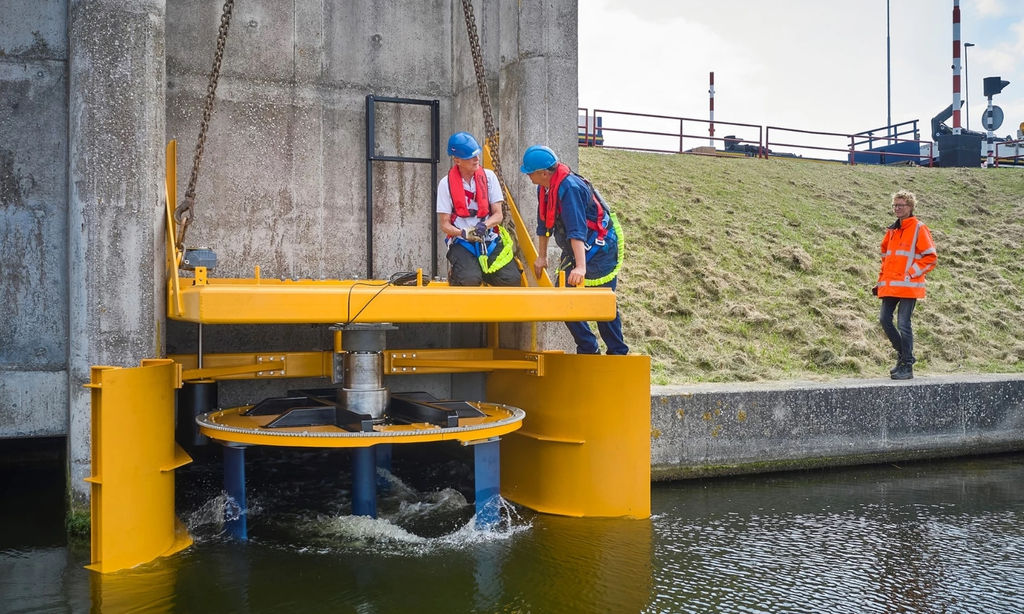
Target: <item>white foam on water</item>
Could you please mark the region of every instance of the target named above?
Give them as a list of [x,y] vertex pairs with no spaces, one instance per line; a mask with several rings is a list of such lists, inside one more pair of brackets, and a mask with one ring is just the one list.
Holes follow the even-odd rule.
[[[238,519],[243,512],[237,501],[222,490],[220,494],[206,501],[202,505],[185,516],[184,521],[188,531],[195,541],[200,543],[221,536],[225,531],[225,522]],[[250,519],[260,513],[261,507],[257,501],[250,499],[244,512]]]

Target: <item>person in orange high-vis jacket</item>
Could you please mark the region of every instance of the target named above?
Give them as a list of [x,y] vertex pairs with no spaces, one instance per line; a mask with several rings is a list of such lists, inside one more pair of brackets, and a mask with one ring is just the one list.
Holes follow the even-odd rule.
[[[936,266],[937,252],[929,229],[913,215],[916,202],[915,194],[903,189],[892,195],[893,210],[898,219],[887,230],[881,244],[881,268],[877,283],[872,292],[881,299],[880,323],[894,349],[898,352],[898,363],[890,372],[892,379],[904,380],[913,378],[913,365],[916,360],[913,351],[913,336],[911,319],[917,300],[925,297],[925,275]],[[898,308],[897,324],[893,325],[893,317]]]

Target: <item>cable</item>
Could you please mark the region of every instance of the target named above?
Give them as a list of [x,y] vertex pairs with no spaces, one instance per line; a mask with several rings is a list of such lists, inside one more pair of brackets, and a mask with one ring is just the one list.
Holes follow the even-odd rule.
[[355,286],[360,285],[374,287],[379,285],[381,287],[363,306],[357,313],[349,318],[350,319],[343,324],[348,325],[354,322],[363,311],[388,287],[392,285],[391,281],[389,280],[381,284],[377,283],[355,282],[350,286],[347,297],[347,313],[351,314],[352,309],[351,304],[351,297]]

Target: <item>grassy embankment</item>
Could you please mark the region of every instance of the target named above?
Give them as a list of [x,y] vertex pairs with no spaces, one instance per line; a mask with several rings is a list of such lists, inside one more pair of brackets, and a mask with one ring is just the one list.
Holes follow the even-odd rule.
[[594,182],[618,213],[628,243],[618,294],[626,338],[632,349],[652,356],[652,383],[885,377],[896,358],[877,322],[879,301],[869,293],[879,270],[879,242],[892,220],[890,194],[903,187],[917,193],[916,214],[932,231],[939,255],[938,268],[928,275],[928,297],[914,311],[917,374],[1021,372],[1024,366],[1024,173],[1019,169],[954,169],[858,166],[777,159],[719,158],[580,149],[580,171]]

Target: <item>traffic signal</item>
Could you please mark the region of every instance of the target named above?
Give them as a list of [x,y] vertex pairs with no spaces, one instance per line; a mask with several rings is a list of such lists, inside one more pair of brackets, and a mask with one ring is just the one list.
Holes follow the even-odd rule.
[[1009,83],[1009,81],[1003,80],[997,76],[995,77],[987,77],[983,79],[984,93],[985,97],[993,96],[1000,93]]

